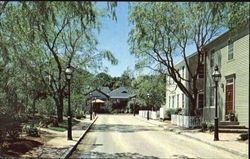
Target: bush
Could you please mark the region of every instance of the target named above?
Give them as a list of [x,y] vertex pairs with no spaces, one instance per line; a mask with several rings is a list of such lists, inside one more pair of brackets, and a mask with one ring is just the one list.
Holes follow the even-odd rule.
[[179,108],[175,109],[175,114],[179,114],[182,110],[182,108]]
[[207,127],[210,132],[214,131],[214,124],[213,123],[209,123],[208,122]]
[[167,119],[171,119],[171,114],[177,114],[183,109],[179,108],[175,109],[173,108],[168,109],[165,113],[165,114],[167,117]]
[[240,140],[246,140],[250,137],[248,137],[248,133],[243,133],[241,134],[240,135]]
[[10,113],[12,112],[7,112],[5,113],[1,112],[0,115],[0,140],[2,140],[8,136],[15,139],[16,138],[19,136],[22,130],[21,127],[21,122],[16,114]]
[[78,114],[76,114],[76,119],[80,119],[84,116],[80,113]]
[[207,126],[206,122],[202,122],[201,125],[202,132],[206,131],[207,130]]
[[38,127],[36,127],[32,125],[26,125],[24,128],[25,133],[29,136],[35,137],[39,137],[40,135],[39,136],[39,132],[37,128]]

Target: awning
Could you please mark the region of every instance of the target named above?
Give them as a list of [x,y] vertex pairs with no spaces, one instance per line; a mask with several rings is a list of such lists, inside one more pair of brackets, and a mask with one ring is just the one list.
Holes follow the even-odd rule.
[[105,103],[105,101],[98,99],[94,100],[92,100],[92,103]]

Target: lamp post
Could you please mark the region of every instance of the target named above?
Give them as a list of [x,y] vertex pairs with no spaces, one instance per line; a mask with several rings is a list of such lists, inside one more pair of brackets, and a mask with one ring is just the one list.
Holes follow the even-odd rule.
[[68,118],[67,116],[68,120],[68,140],[72,140],[72,126],[71,117],[72,119],[71,114],[70,98],[70,81],[72,76],[72,72],[73,72],[71,68],[70,67],[69,65],[65,71],[66,79],[68,83]]
[[95,119],[96,113],[95,111],[97,110],[95,110],[96,106],[95,108],[96,102],[96,97],[94,97],[95,100],[93,109],[94,117]]
[[218,120],[217,105],[217,93],[218,81],[220,80],[221,76],[220,72],[219,71],[217,64],[214,69],[214,72],[212,74],[213,79],[215,83],[215,91],[216,89],[215,94],[216,94],[215,101],[215,120],[214,118],[215,124],[214,124],[215,126],[214,137],[214,141],[218,141],[219,139],[218,124]]
[[93,105],[92,100],[92,93],[90,93],[91,99],[90,114],[90,120],[92,120],[92,103]]
[[[149,120],[149,110],[148,108],[147,115],[147,120]],[[147,94],[148,100],[148,105],[149,103],[149,96],[151,95]]]

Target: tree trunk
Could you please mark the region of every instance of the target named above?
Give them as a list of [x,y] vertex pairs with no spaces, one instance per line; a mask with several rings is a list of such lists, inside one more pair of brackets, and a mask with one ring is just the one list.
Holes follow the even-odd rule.
[[57,110],[57,121],[59,122],[63,122],[63,99],[62,95],[59,95],[59,98],[54,98],[56,104]]
[[193,90],[192,88],[193,92],[192,90],[193,97],[191,98],[190,99],[190,111],[189,109],[190,116],[192,116],[196,115],[195,112],[196,107],[197,103],[197,97],[198,91],[196,87],[196,80],[197,79],[193,78],[192,85]]

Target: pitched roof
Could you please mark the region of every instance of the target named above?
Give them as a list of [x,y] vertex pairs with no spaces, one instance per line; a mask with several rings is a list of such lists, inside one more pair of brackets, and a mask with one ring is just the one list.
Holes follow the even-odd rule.
[[132,95],[131,94],[125,87],[120,87],[114,90],[109,93],[110,98],[128,98]]
[[112,91],[107,87],[101,87],[101,89],[100,90],[105,93],[108,94]]

